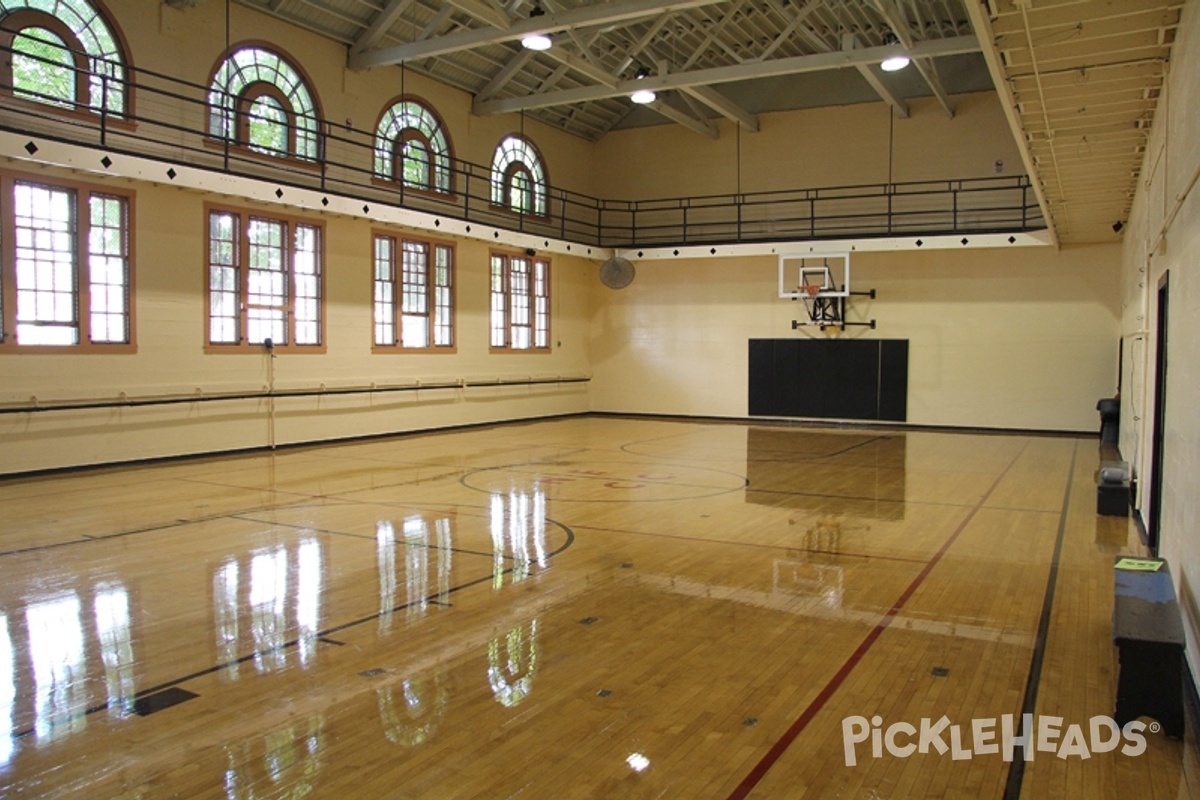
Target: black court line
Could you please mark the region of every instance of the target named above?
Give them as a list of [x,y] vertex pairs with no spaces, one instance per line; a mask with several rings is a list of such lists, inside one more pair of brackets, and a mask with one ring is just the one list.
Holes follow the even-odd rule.
[[[232,518],[247,522],[274,526],[297,530],[374,542],[377,537],[367,534],[359,534],[285,522],[261,520],[249,516],[235,515]],[[491,558],[495,557],[495,551],[480,551],[454,547],[444,548],[434,544],[397,540],[397,544],[403,544],[407,547],[421,547],[432,550],[480,556]],[[504,558],[512,558],[512,556],[505,554]]]
[[720,539],[710,539],[684,535],[585,525],[576,525],[578,529],[618,535],[625,535],[664,539],[676,539],[686,541],[692,544],[707,544],[798,552],[859,559],[893,561],[923,564],[927,563],[928,559],[816,549],[786,544],[775,544],[760,542],[742,542]]
[[[1075,442],[1060,514],[1060,518],[1036,636],[1034,648],[1022,706],[1021,714],[1033,714],[1035,710],[1044,660],[1060,561],[1078,452],[1079,442]],[[1024,757],[1027,748],[1023,748],[1022,758],[1014,757],[1010,764],[1003,796],[1004,800],[1018,800],[1021,794],[1026,761]]]
[[[378,612],[315,632],[309,638],[343,646],[343,642],[332,639],[331,635],[422,604],[449,605],[443,598],[450,594],[482,584],[489,584],[495,579],[495,572],[431,594],[422,599],[404,603],[385,611]],[[132,698],[135,702],[192,680],[212,675],[272,653],[296,647],[302,641],[298,638],[282,643],[276,647],[252,652],[233,660],[214,665],[137,692]],[[558,522],[554,522],[567,536],[566,542],[560,547],[546,555],[547,559],[555,557],[573,545],[575,537],[572,529]],[[88,716],[108,709],[110,704],[106,702],[86,709],[71,718],[75,719]],[[11,738],[18,740],[26,738],[36,732],[35,727],[11,733]],[[514,565],[503,570],[501,574],[511,574],[519,565]]]

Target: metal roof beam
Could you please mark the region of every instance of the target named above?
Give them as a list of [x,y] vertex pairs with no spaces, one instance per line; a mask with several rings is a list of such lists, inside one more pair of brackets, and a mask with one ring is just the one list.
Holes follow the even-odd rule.
[[759,131],[759,124],[757,116],[747,111],[720,92],[708,86],[696,85],[683,87],[681,91],[685,92],[729,119],[739,124],[748,131],[755,132]]
[[678,10],[722,3],[728,0],[619,0],[615,2],[584,6],[516,21],[505,31],[490,26],[459,31],[429,40],[351,54],[349,60],[350,68],[365,68],[395,64],[417,58],[426,58],[508,41],[518,41],[526,35],[537,33],[549,34],[571,28],[612,24]]
[[361,52],[376,45],[414,0],[390,0],[386,6],[371,20],[369,27],[358,36],[351,48],[351,52]]
[[[623,80],[613,87],[603,86],[587,87],[505,99],[473,103],[473,113],[480,115],[496,114],[584,102],[629,94],[640,88],[664,91],[692,86],[709,85],[752,79],[796,74],[878,63],[888,57],[903,52],[898,46],[885,46],[792,57],[762,62],[702,69],[649,77],[638,80]],[[981,48],[976,36],[960,36],[951,38],[924,41],[915,45],[908,53],[910,57],[932,57],[979,52]]]

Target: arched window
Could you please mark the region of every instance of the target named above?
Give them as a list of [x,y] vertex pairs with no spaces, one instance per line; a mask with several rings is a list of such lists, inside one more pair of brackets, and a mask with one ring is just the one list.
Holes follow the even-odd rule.
[[115,29],[88,0],[57,0],[51,3],[38,0],[0,0],[0,45],[11,49],[11,56],[0,65],[0,78],[16,96],[64,108],[79,108],[121,116],[126,116],[126,58]]
[[492,162],[491,179],[491,204],[522,213],[543,216],[548,216],[547,185],[544,167],[541,158],[532,142],[519,135],[508,135],[497,148]]
[[401,182],[406,186],[447,194],[452,192],[451,171],[451,153],[447,136],[439,119],[433,110],[415,99],[398,98],[383,113],[376,128],[374,151],[374,174],[378,179]]
[[279,54],[259,46],[243,45],[235,48],[218,66],[210,83],[209,98],[209,134],[216,138],[229,139],[258,152],[315,161],[319,157],[318,136],[319,115],[312,90],[297,68]]

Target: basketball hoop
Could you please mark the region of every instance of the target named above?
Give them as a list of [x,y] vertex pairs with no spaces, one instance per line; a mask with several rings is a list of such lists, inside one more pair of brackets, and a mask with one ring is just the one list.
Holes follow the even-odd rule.
[[815,298],[821,290],[821,286],[813,284],[800,284],[798,287],[799,291],[803,292],[810,298]]

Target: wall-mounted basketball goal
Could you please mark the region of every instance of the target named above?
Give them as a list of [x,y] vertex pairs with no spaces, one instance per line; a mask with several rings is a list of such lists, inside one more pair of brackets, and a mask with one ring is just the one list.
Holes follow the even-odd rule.
[[792,320],[793,330],[806,326],[815,326],[823,330],[840,330],[850,326],[876,327],[876,320],[863,321],[849,320],[846,313],[850,299],[859,296],[875,299],[876,293],[874,289],[859,291],[852,290],[850,279],[850,252],[779,256],[779,297],[803,302],[808,319]]

